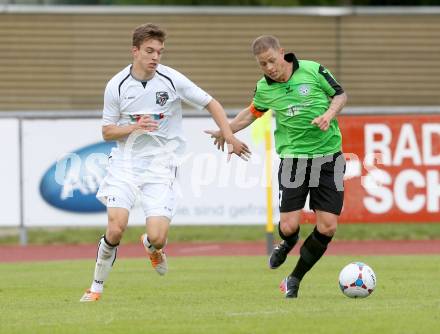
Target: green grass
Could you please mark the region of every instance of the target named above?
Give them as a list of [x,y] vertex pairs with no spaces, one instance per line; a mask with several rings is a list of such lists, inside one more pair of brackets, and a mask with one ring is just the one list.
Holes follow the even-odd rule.
[[[371,240],[375,239],[384,240],[440,239],[440,224],[431,223],[425,224],[416,223],[412,224],[341,224],[338,229],[335,240]],[[170,241],[174,242],[187,241],[197,242],[246,241],[265,241],[265,226],[261,225],[239,226],[180,226],[172,225],[169,236]],[[86,228],[33,228],[28,230],[29,244],[73,244],[96,243],[99,236],[104,233],[105,228]],[[0,232],[0,244],[19,244],[18,229],[8,229],[2,228]],[[129,226],[124,235],[124,243],[138,242],[140,234],[144,233],[144,227],[138,226]],[[307,236],[315,225],[303,224],[301,236]],[[274,235],[278,237],[277,230]]]
[[[298,300],[285,300],[278,290],[278,283],[289,272],[297,257],[290,257],[284,266],[274,272],[266,268],[266,257],[203,257],[169,258],[170,272],[164,277],[160,277],[148,267],[142,259],[118,260],[111,274],[102,300],[96,303],[83,304],[78,301],[84,289],[89,286],[94,264],[92,260],[9,264],[0,264],[1,291],[0,333],[131,333],[202,334],[315,333],[336,334],[353,333],[360,334],[381,333],[394,334],[437,333],[440,320],[440,281],[438,277],[440,270],[440,256],[388,256],[355,258],[349,257],[327,256],[304,278]],[[362,300],[350,299],[342,295],[337,286],[338,273],[343,266],[354,260],[362,260],[369,264],[376,272],[378,283],[376,291],[369,297]]]

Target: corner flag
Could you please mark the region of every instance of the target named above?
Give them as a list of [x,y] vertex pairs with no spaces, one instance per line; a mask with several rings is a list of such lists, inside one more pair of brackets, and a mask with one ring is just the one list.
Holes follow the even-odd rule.
[[259,144],[264,138],[265,142],[265,152],[266,198],[267,213],[266,218],[266,230],[267,252],[268,256],[273,251],[273,233],[274,229],[273,222],[273,209],[272,186],[272,135],[271,131],[272,125],[272,111],[268,110],[261,118],[252,123],[251,128],[251,136],[252,140],[255,144]]

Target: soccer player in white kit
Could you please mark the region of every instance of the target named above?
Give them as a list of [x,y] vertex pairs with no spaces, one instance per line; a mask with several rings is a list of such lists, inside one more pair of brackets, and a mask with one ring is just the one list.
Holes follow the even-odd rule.
[[110,154],[107,174],[100,186],[97,196],[107,206],[108,223],[105,235],[99,241],[94,276],[91,286],[80,299],[81,302],[97,301],[101,296],[105,281],[116,258],[117,248],[128,223],[129,213],[138,197],[146,218],[146,234],[141,235],[141,241],[145,248],[153,267],[160,275],[164,275],[168,268],[165,254],[163,250],[166,243],[169,226],[176,209],[176,201],[173,187],[177,171],[178,160],[182,157],[185,147],[182,125],[182,111],[181,102],[185,101],[194,106],[207,109],[221,130],[228,145],[228,160],[233,153],[247,160],[250,153],[247,145],[235,138],[221,104],[179,72],[169,67],[159,64],[164,48],[166,33],[159,27],[153,24],[145,24],[136,28],[133,34],[132,51],[133,63],[115,75],[108,83],[105,90],[102,133],[105,141],[117,141],[117,146]]

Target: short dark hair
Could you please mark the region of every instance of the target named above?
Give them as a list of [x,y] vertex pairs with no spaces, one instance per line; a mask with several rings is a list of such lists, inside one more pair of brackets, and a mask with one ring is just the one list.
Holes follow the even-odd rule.
[[252,44],[252,51],[254,55],[257,55],[270,49],[278,50],[280,48],[280,44],[278,39],[274,36],[270,35],[262,35],[255,39]]
[[165,41],[166,37],[166,32],[158,26],[154,24],[148,23],[147,23],[137,27],[133,32],[132,45],[138,48],[139,48],[142,43],[146,40],[153,39],[157,40],[163,43]]

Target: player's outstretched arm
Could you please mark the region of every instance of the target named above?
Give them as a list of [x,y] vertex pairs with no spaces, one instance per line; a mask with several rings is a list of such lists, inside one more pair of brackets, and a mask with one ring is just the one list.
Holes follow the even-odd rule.
[[[219,134],[219,138],[220,142],[215,142],[219,148],[224,146],[224,142],[228,143],[227,144],[228,150],[228,162],[232,154],[235,154],[247,161],[250,156],[250,151],[247,145],[239,140],[233,135],[233,131],[227,119],[226,114],[223,108],[219,102],[213,99],[208,104],[206,108],[211,114],[216,123],[220,129]],[[211,135],[214,139],[212,132]]]
[[[250,111],[250,107],[244,109],[239,113],[236,116],[230,123],[231,128],[233,133],[235,133],[245,128],[254,122],[256,118]],[[214,145],[217,145],[217,149],[224,151],[224,146],[225,140],[220,130],[205,130],[204,132],[210,135],[214,140]]]
[[251,113],[250,109],[251,107],[249,106],[238,113],[234,119],[232,120],[230,124],[233,131],[235,133],[247,127],[253,123],[257,118]]

